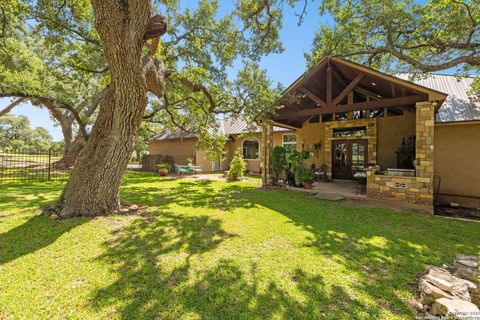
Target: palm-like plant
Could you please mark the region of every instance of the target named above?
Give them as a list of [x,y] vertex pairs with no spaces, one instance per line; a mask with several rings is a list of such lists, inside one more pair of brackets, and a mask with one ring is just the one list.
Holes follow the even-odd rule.
[[283,172],[287,171],[287,163],[286,152],[284,148],[280,146],[277,146],[273,148],[272,155],[272,169],[276,180],[278,181]]
[[301,152],[293,150],[287,156],[287,160],[291,171],[294,177],[295,183],[298,187],[302,182],[302,178],[305,176],[307,169],[304,164],[304,160],[308,159],[310,155],[309,153],[305,151],[301,151]]

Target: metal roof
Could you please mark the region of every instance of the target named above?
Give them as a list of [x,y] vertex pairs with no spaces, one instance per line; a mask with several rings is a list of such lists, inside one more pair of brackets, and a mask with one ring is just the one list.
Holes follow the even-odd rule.
[[411,81],[417,84],[448,94],[448,97],[439,109],[436,118],[436,122],[446,122],[465,121],[480,120],[480,96],[470,95],[469,91],[473,82],[474,78],[466,77],[458,77],[450,75],[426,74],[428,75],[403,73],[401,74],[396,74],[395,76],[402,79]]
[[[262,129],[258,126],[249,126],[245,120],[239,118],[237,119],[230,118],[228,119],[217,120],[218,127],[216,128],[220,134],[229,135],[243,134],[260,133]],[[192,132],[188,132],[181,129],[177,129],[173,131],[165,131],[160,133],[156,135],[151,139],[155,140],[165,140],[184,139],[197,138],[196,134]],[[273,132],[288,131],[290,130],[275,126],[273,128]]]
[[[395,77],[412,82],[425,87],[448,94],[448,97],[439,109],[436,118],[436,122],[444,122],[467,121],[480,120],[480,96],[470,95],[469,92],[474,79],[469,77],[458,77],[449,75],[400,73],[394,75]],[[245,120],[239,118],[235,119],[224,119],[218,121],[218,132],[229,135],[253,133],[257,133],[261,131],[259,127],[254,127],[252,131]],[[177,129],[173,131],[164,131],[154,136],[152,140],[165,140],[182,139],[197,138],[196,134],[192,132],[186,132],[181,129]],[[288,129],[274,126],[274,131],[288,131]]]

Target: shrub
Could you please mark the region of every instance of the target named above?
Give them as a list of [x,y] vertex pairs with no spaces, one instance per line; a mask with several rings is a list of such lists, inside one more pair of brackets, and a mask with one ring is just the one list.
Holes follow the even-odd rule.
[[277,146],[273,148],[272,155],[272,169],[277,182],[282,174],[286,169],[287,165],[286,153],[284,148],[280,146]]
[[230,164],[230,169],[227,174],[227,179],[230,181],[236,181],[243,177],[246,170],[246,164],[241,155],[239,150],[237,150]]
[[305,151],[300,152],[296,151],[292,151],[288,154],[287,159],[291,173],[293,174],[296,186],[300,186],[303,181],[302,180],[304,176],[306,171],[308,171],[304,164],[304,160],[309,158],[309,153]]
[[160,163],[156,165],[157,169],[167,169],[169,171],[171,170],[172,166],[168,163]]

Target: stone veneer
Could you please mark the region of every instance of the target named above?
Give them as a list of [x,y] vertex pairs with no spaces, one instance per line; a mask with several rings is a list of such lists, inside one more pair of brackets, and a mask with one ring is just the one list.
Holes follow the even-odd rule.
[[[377,119],[373,118],[371,119],[361,119],[327,122],[325,125],[325,144],[324,148],[325,156],[325,163],[328,168],[327,175],[330,180],[332,177],[332,142],[336,140],[356,140],[363,139],[368,141],[367,156],[367,164],[377,164]],[[366,127],[366,135],[357,137],[334,137],[333,130],[340,128],[354,128],[356,127]]]
[[435,103],[426,102],[416,104],[416,157],[417,161],[415,177],[407,177],[376,175],[378,168],[371,168],[367,170],[367,194],[368,198],[402,201],[427,207],[431,212],[433,209],[433,152],[434,131]]

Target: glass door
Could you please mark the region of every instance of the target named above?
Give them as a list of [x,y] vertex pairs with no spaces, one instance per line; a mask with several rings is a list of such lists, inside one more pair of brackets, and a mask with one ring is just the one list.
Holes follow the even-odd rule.
[[354,171],[365,168],[367,164],[367,140],[337,140],[333,142],[332,148],[333,152],[332,157],[332,179],[345,179],[349,180],[352,179]]

